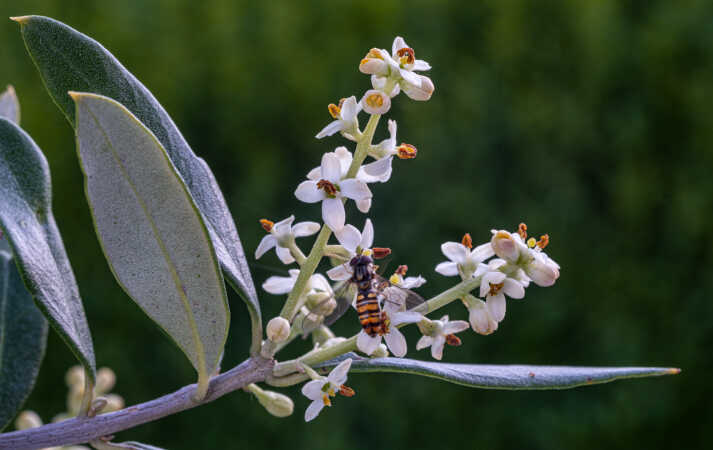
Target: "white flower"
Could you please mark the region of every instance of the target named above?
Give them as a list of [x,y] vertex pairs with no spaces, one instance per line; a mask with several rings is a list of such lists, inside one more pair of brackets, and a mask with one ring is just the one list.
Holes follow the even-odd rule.
[[[383,182],[388,181],[391,175],[391,160],[384,158],[362,166],[358,170],[356,178],[366,183]],[[338,158],[340,165],[341,179],[346,178],[350,166],[353,160],[353,155],[346,147],[342,146],[327,154],[332,154]],[[311,170],[307,176],[308,179],[318,181],[321,177],[321,165]],[[368,212],[368,208],[365,209],[359,208],[361,212]],[[371,198],[368,199],[370,205]],[[356,203],[359,207],[359,202]]]
[[527,276],[539,286],[546,287],[553,285],[558,278],[560,266],[542,250],[549,244],[549,235],[543,235],[538,242],[532,237],[525,242],[527,235],[527,228],[526,224],[520,224],[517,233],[511,233],[504,230],[491,230],[492,234],[491,243],[496,254],[508,262],[522,268]]
[[331,402],[330,397],[335,397],[337,392],[347,392],[342,387],[347,379],[347,375],[353,359],[346,359],[338,365],[325,377],[311,381],[305,384],[301,390],[303,394],[312,401],[305,412],[305,421],[308,422],[317,417],[317,416],[325,406],[331,406]]
[[521,282],[515,279],[508,277],[500,268],[506,265],[506,261],[499,259],[493,259],[485,268],[485,272],[482,276],[480,287],[480,297],[485,297],[488,310],[493,320],[500,322],[505,318],[506,302],[505,294],[510,297],[516,299],[520,299],[524,297],[525,293],[524,288]]
[[338,157],[331,153],[326,153],[323,157],[321,163],[320,177],[318,181],[309,179],[300,183],[295,192],[296,197],[303,202],[310,203],[322,202],[322,215],[324,221],[333,232],[339,230],[344,226],[345,216],[345,211],[342,198],[349,198],[358,202],[371,199],[372,194],[365,182],[355,178],[342,180],[341,173],[341,165]]
[[494,255],[493,249],[490,243],[483,244],[472,249],[472,242],[469,234],[466,234],[461,243],[453,242],[447,242],[441,245],[441,249],[443,253],[450,261],[439,263],[434,270],[445,276],[453,276],[460,275],[464,280],[474,276],[478,276],[477,270],[479,264]]
[[364,73],[372,75],[372,86],[376,89],[383,90],[386,86],[389,79],[397,84],[388,94],[392,97],[398,94],[401,89],[412,99],[423,101],[430,98],[435,88],[430,78],[414,72],[428,70],[432,67],[425,61],[415,59],[415,51],[409,47],[401,37],[396,37],[392,45],[392,52],[390,56],[384,49],[371,49],[367,55],[362,59],[359,69]]
[[355,95],[341,100],[339,105],[330,104],[328,108],[330,113],[335,120],[322,129],[316,136],[317,140],[327,136],[331,136],[340,131],[348,139],[355,141],[358,130],[358,121],[357,117],[363,106],[357,103]]
[[363,231],[360,233],[353,225],[347,224],[342,229],[335,232],[335,236],[342,246],[349,252],[351,256],[356,256],[358,248],[360,254],[365,251],[369,252],[373,244],[374,234],[374,229],[371,220],[367,218],[364,225]]
[[524,266],[524,271],[526,275],[539,286],[546,287],[553,285],[558,278],[560,266],[538,247],[534,247],[536,248],[531,250],[532,259]]
[[403,334],[398,330],[397,326],[403,324],[420,322],[423,318],[422,314],[411,311],[400,311],[402,306],[396,302],[385,301],[382,311],[386,317],[386,329],[382,334],[378,334],[371,336],[362,329],[357,337],[357,348],[362,352],[370,356],[377,351],[382,340],[382,335],[389,350],[397,357],[402,357],[406,355],[407,351],[407,343]]
[[258,259],[268,251],[274,247],[279,258],[284,264],[292,264],[295,260],[290,252],[289,247],[294,241],[295,237],[302,237],[312,235],[319,231],[320,227],[318,223],[314,222],[303,222],[297,223],[293,228],[292,223],[295,219],[293,215],[277,223],[275,223],[265,219],[259,220],[264,229],[271,233],[263,237],[255,252],[255,258]]
[[420,287],[428,281],[420,275],[415,277],[404,277],[398,274],[394,274],[389,279],[391,284],[401,288],[408,289],[414,289]]
[[433,321],[433,330],[431,334],[422,336],[417,343],[417,351],[431,346],[431,354],[434,359],[441,360],[445,343],[449,343],[449,345],[460,345],[460,340],[453,334],[463,331],[469,327],[468,322],[462,321],[449,321],[449,317],[446,315],[439,320]]
[[373,89],[366,92],[360,102],[361,106],[363,107],[364,111],[370,114],[384,114],[389,111],[391,104],[391,100],[390,96],[380,90]]
[[380,159],[388,157],[396,156],[402,159],[412,159],[416,157],[417,153],[417,149],[413,146],[409,144],[403,143],[397,146],[397,141],[396,137],[397,129],[397,123],[393,120],[388,120],[388,126],[390,137],[382,141],[371,149],[369,155],[376,159]]
[[529,253],[529,249],[523,240],[520,235],[503,230],[493,230],[490,231],[493,235],[490,242],[494,252],[498,257],[503,259],[508,262],[517,264],[522,256],[528,259]]

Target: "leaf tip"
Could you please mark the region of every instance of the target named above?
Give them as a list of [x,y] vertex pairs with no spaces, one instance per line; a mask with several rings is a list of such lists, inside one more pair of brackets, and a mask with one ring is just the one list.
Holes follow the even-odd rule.
[[665,371],[665,373],[668,375],[676,375],[680,373],[682,369],[678,368],[670,368]]
[[27,23],[31,18],[33,16],[28,16],[30,15],[26,16],[19,16],[9,17],[9,19],[18,23],[21,25],[23,25]]
[[80,98],[81,94],[80,92],[74,91],[68,91],[68,95],[76,102],[76,100]]

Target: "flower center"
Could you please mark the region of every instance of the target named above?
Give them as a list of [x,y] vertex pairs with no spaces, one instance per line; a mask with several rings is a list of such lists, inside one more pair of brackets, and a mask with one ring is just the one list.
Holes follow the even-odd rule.
[[490,287],[490,291],[489,291],[488,295],[493,296],[495,296],[499,294],[504,285],[504,282],[500,283],[489,283]]
[[404,143],[397,147],[397,156],[401,159],[414,159],[417,154],[417,149],[412,145]]
[[331,401],[328,395],[326,394],[325,393],[322,397],[323,403],[326,406],[331,406]]
[[271,221],[266,219],[260,219],[260,221],[259,221],[263,229],[267,232],[271,232],[274,225],[274,222]]
[[469,249],[472,249],[473,245],[472,244],[472,239],[470,234],[468,233],[466,233],[463,237],[461,242],[463,246],[464,246]]
[[399,57],[399,61],[401,65],[409,65],[415,63],[415,53],[413,49],[409,48],[403,48],[397,51],[397,56]]
[[373,93],[366,97],[365,101],[370,107],[375,108],[380,108],[384,105],[384,100],[383,96],[379,93]]
[[317,182],[317,189],[323,189],[329,198],[335,198],[339,189],[336,185],[327,180],[322,179]]

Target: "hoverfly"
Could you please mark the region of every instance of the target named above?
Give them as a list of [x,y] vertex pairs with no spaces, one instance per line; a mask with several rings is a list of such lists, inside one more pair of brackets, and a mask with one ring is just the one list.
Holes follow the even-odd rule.
[[[368,252],[363,252],[346,263],[353,275],[339,287],[335,289],[335,297],[337,301],[337,305],[334,311],[324,319],[324,324],[329,326],[344,314],[353,303],[357,311],[360,323],[365,332],[371,336],[382,335],[388,332],[387,318],[383,308],[385,302],[393,302],[402,308],[409,310],[426,301],[421,296],[410,290],[400,287],[376,273],[376,267],[371,256]],[[407,270],[407,266],[399,266],[394,276],[403,277]],[[353,289],[356,288],[356,297]]]

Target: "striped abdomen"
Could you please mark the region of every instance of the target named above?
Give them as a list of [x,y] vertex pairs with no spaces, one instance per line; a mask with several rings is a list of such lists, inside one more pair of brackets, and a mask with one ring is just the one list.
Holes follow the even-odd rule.
[[370,286],[369,289],[359,289],[356,302],[356,307],[361,325],[366,333],[371,336],[376,336],[382,328],[382,317],[376,292]]

